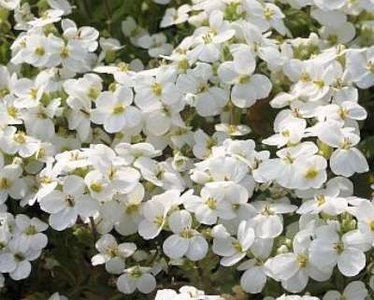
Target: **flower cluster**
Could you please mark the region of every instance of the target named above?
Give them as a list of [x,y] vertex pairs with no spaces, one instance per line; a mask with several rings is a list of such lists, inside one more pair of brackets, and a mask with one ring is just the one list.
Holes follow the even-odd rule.
[[[266,299],[340,299],[364,300],[373,290],[374,283],[372,258],[374,241],[374,205],[370,200],[355,196],[351,176],[369,171],[368,161],[359,149],[361,121],[367,119],[367,112],[360,102],[361,91],[374,86],[374,46],[371,46],[374,27],[366,18],[374,13],[373,0],[346,1],[298,0],[267,1],[253,0],[195,0],[178,8],[168,7],[159,27],[178,26],[186,22],[195,30],[177,45],[169,43],[164,32],[151,34],[130,16],[122,24],[122,33],[134,46],[146,49],[151,58],[162,58],[156,67],[148,67],[138,60],[105,62],[113,52],[126,51],[118,40],[99,38],[99,31],[89,26],[80,27],[67,17],[74,9],[67,0],[60,1],[48,0],[48,8],[36,15],[27,2],[0,0],[0,7],[14,11],[15,29],[21,31],[12,44],[9,65],[0,67],[0,273],[8,273],[14,281],[29,277],[31,264],[47,245],[46,222],[20,214],[12,214],[15,206],[36,210],[54,231],[63,231],[83,222],[100,235],[95,245],[98,253],[91,258],[92,265],[104,265],[107,272],[116,276],[117,289],[126,295],[138,291],[147,295],[156,289],[156,277],[166,277],[177,268],[188,273],[200,264],[215,265],[209,270],[226,269],[240,277],[241,288],[247,293],[260,294]],[[254,134],[247,116],[261,103],[269,103],[275,114],[273,134],[259,137]],[[315,28],[308,37],[295,37],[285,13],[307,10]],[[157,292],[156,299],[223,299],[184,285],[179,291],[165,289]],[[330,286],[317,293],[313,286],[333,280],[343,282],[342,286]],[[278,287],[277,295],[269,294],[269,285]],[[169,1],[154,0],[165,6]]]

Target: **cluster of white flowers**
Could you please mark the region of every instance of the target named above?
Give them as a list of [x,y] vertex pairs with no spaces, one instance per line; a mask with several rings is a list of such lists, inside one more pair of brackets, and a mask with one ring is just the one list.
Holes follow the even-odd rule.
[[[261,293],[269,281],[279,282],[284,293],[306,293],[310,282],[326,282],[338,274],[346,283],[343,290],[326,290],[323,299],[341,299],[364,300],[374,285],[374,279],[362,281],[360,274],[374,272],[369,255],[373,253],[374,237],[374,203],[355,196],[350,176],[370,170],[366,159],[357,147],[360,140],[359,122],[366,119],[367,113],[359,103],[359,91],[374,86],[374,47],[361,47],[362,35],[374,36],[374,25],[359,15],[374,13],[374,0],[293,0],[271,1],[249,0],[195,0],[189,5],[167,9],[160,27],[176,25],[186,22],[197,29],[173,49],[163,33],[150,34],[129,17],[123,22],[122,31],[134,45],[146,49],[151,57],[162,57],[166,62],[155,68],[145,70],[139,61],[104,64],[105,55],[111,51],[124,51],[116,39],[99,39],[99,32],[91,27],[80,27],[66,17],[73,10],[68,1],[48,0],[49,8],[39,16],[32,14],[29,4],[18,1],[0,0],[0,6],[14,11],[15,29],[21,31],[12,44],[10,65],[0,67],[0,258],[0,273],[8,273],[14,281],[27,277],[31,270],[31,261],[36,259],[47,244],[46,230],[48,225],[38,219],[6,212],[11,204],[39,207],[53,230],[61,231],[72,227],[79,221],[93,227],[101,236],[96,244],[98,254],[92,258],[92,265],[104,264],[107,271],[118,276],[117,287],[122,293],[131,294],[136,290],[148,294],[156,288],[156,277],[188,261],[193,263],[204,259],[208,253],[219,257],[221,267],[235,266],[241,273],[240,285],[245,292],[253,294]],[[273,125],[274,134],[261,140],[249,139],[250,127],[244,120],[250,108],[267,98],[277,114]],[[282,5],[298,9],[307,7],[318,28],[307,38],[293,37],[286,25]],[[190,287],[182,287],[180,291],[164,290],[158,292],[155,299],[221,299]],[[311,296],[284,296],[276,299],[319,299]],[[148,240],[146,251],[138,246]],[[105,81],[103,74],[110,74],[111,82]],[[170,1],[154,0],[161,5]]]
[[4,280],[3,273],[9,273],[9,276],[14,280],[19,280],[27,278],[30,274],[31,270],[31,265],[30,261],[33,261],[41,255],[42,249],[46,247],[48,241],[47,236],[43,233],[48,227],[48,225],[37,218],[30,218],[23,214],[19,214],[14,217],[12,214],[3,211],[0,215],[0,285],[4,286]]

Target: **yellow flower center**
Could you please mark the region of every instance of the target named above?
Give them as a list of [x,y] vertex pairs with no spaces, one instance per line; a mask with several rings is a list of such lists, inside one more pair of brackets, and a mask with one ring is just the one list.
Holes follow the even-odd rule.
[[26,136],[24,132],[18,132],[20,133],[16,133],[13,138],[14,141],[19,144],[25,144],[26,142]]
[[29,96],[34,100],[36,100],[38,92],[38,89],[34,88],[32,88],[29,93]]
[[125,108],[123,104],[117,104],[113,109],[112,113],[116,115],[121,114],[125,111]]
[[217,200],[215,198],[209,197],[207,200],[206,198],[205,205],[209,207],[210,209],[215,210],[217,206]]
[[264,12],[264,16],[267,21],[271,21],[273,18],[275,14],[275,13],[271,8],[267,7],[268,8],[265,8]]
[[45,49],[42,47],[37,47],[34,51],[35,55],[39,56],[40,57],[41,57],[45,55]]
[[5,190],[10,188],[11,186],[11,181],[8,179],[4,177],[0,177],[0,190]]
[[136,203],[132,204],[131,204],[127,206],[125,212],[130,215],[138,212],[140,207],[139,208],[139,204],[134,204]]
[[335,242],[334,249],[338,254],[341,254],[344,250],[344,246],[343,242],[337,242],[336,244]]
[[314,179],[318,176],[319,172],[318,168],[312,167],[310,168],[304,173],[304,177],[308,179]]
[[162,95],[162,90],[163,92],[162,86],[158,83],[154,83],[152,86],[152,91],[154,95],[158,96],[158,97]]
[[60,53],[60,56],[64,59],[68,58],[69,56],[69,49],[67,47],[63,47]]
[[14,118],[16,118],[18,114],[18,109],[13,106],[11,106],[7,108],[7,111],[9,115],[10,116]]
[[101,183],[97,182],[93,182],[92,184],[91,182],[90,189],[93,191],[97,193],[100,193],[103,189],[103,185]]
[[154,224],[159,225],[157,226],[162,226],[164,222],[164,218],[161,214],[160,216],[157,216],[154,220]]
[[190,229],[184,229],[184,230],[180,232],[180,236],[184,238],[189,239],[193,237],[194,235],[194,231]]
[[307,266],[308,262],[308,258],[307,256],[303,254],[299,254],[297,257],[297,262],[300,268],[305,268]]
[[326,199],[325,199],[324,195],[320,195],[316,197],[316,199],[318,206],[321,206],[325,204],[326,203]]

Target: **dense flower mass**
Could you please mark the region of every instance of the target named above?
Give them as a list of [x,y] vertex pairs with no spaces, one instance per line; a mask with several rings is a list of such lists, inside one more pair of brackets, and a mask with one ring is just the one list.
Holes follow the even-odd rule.
[[[117,289],[124,294],[152,294],[156,300],[173,299],[230,299],[226,291],[214,286],[214,272],[222,271],[244,294],[258,294],[261,299],[341,299],[364,300],[374,296],[374,205],[369,199],[356,196],[351,177],[369,171],[369,163],[360,148],[362,122],[369,116],[361,98],[374,84],[374,0],[320,0],[231,0],[153,1],[158,5],[167,5],[159,28],[190,28],[176,45],[163,31],[151,33],[130,16],[123,20],[121,31],[130,46],[145,52],[150,62],[133,57],[126,62],[116,58],[116,53],[127,51],[127,45],[112,37],[102,36],[97,28],[77,24],[70,16],[76,8],[67,0],[48,0],[37,10],[26,1],[0,0],[1,11],[9,18],[16,33],[9,48],[10,59],[0,69],[0,282],[25,279],[33,272],[32,264],[48,245],[48,235],[61,234],[78,226],[91,228],[95,239],[91,261],[93,266],[103,265],[106,271],[114,276]],[[270,105],[265,114],[274,116],[270,124],[273,133],[256,130],[250,116],[268,120],[260,110],[263,104]],[[298,36],[291,22],[312,23],[306,35]],[[49,299],[66,299],[57,293]],[[174,8],[173,2],[183,3]]]

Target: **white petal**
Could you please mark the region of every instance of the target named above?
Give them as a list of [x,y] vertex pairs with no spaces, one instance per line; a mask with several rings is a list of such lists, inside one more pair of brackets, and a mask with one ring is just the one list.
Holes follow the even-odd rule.
[[185,210],[180,210],[182,211],[178,211],[171,214],[168,220],[168,223],[171,230],[175,233],[179,233],[183,231],[185,229],[191,228],[192,222],[192,218],[189,212]]
[[147,240],[155,238],[160,232],[162,228],[158,226],[152,222],[150,222],[147,220],[143,220],[139,225],[138,231],[141,236],[145,239]]
[[11,272],[15,270],[17,266],[17,264],[12,253],[2,253],[4,254],[0,254],[0,272],[4,273]]
[[163,250],[166,255],[171,258],[175,259],[183,257],[186,253],[188,249],[189,245],[189,240],[180,236],[176,234],[175,234],[168,237],[163,244]]
[[156,287],[156,281],[154,277],[150,274],[145,274],[137,281],[136,285],[140,292],[147,294],[153,291]]
[[249,269],[243,274],[241,278],[240,283],[244,291],[254,294],[260,293],[263,289],[266,283],[267,279],[267,278],[261,267],[254,267],[250,269]]
[[195,261],[203,259],[206,255],[208,250],[208,244],[204,237],[203,237],[199,235],[194,237],[193,237],[190,242],[188,250],[186,254],[187,258],[188,258],[192,261]]
[[275,215],[272,215],[261,218],[256,225],[256,235],[261,238],[274,238],[278,236],[282,233],[283,229],[283,224],[282,220],[279,216]]
[[31,270],[31,265],[29,261],[25,260],[21,262],[20,262],[15,270],[9,274],[11,278],[15,280],[19,280],[27,278],[30,274]]
[[122,274],[117,280],[117,286],[118,290],[125,294],[132,294],[136,289],[136,281],[133,279],[127,274]]
[[75,224],[77,218],[77,214],[74,209],[73,209],[69,207],[57,213],[53,214],[50,215],[49,220],[51,227],[58,231],[61,231]]
[[363,252],[357,249],[353,248],[347,248],[349,249],[345,249],[338,259],[338,267],[340,272],[344,275],[348,277],[351,277],[356,275],[365,267],[366,259],[366,258]]

